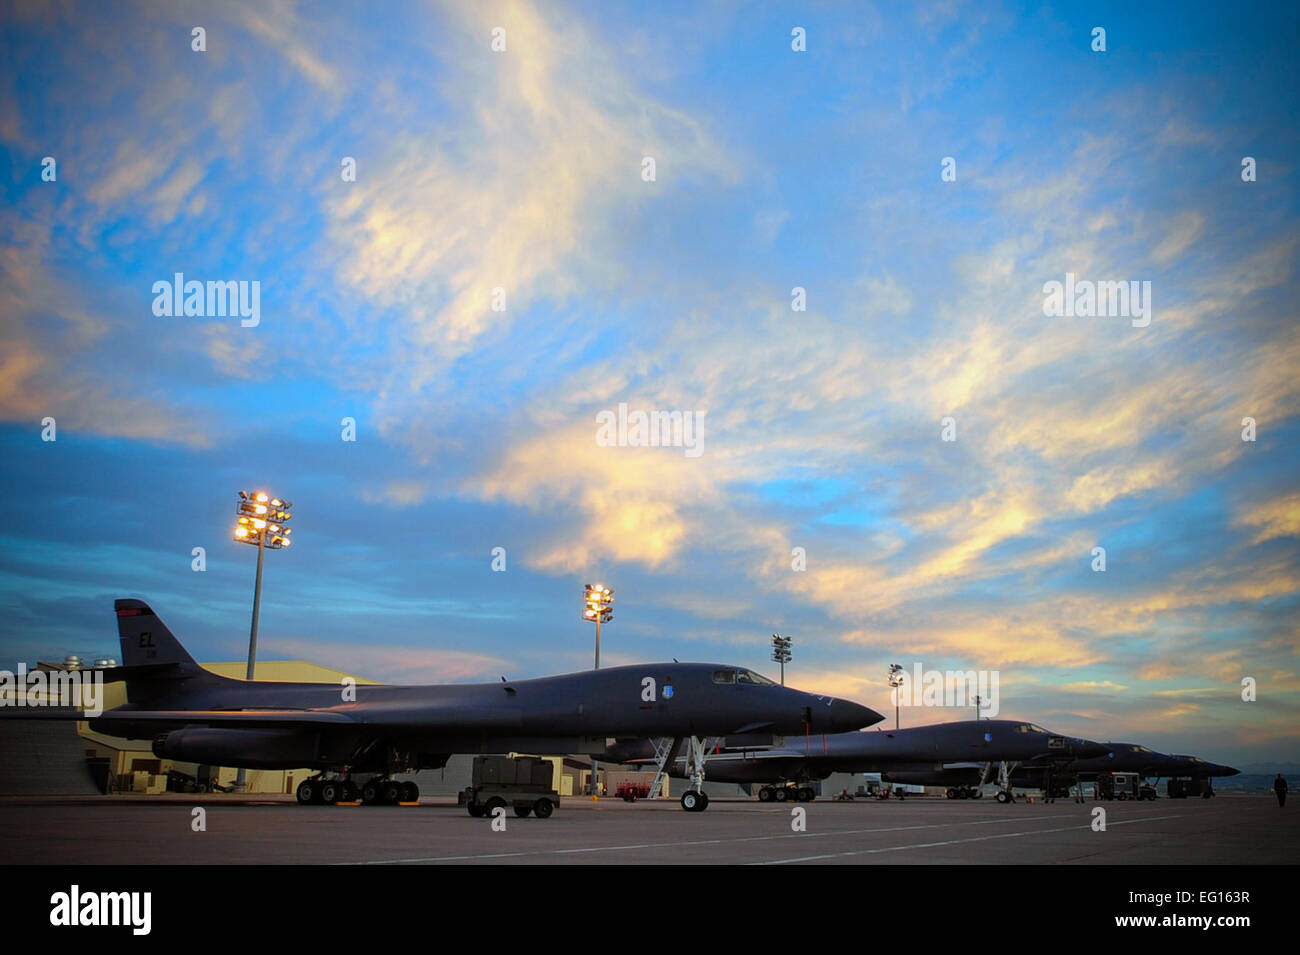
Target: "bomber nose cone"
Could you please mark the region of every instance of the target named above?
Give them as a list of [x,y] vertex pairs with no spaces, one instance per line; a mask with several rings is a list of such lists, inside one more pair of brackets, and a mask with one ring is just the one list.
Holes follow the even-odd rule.
[[836,698],[830,705],[830,724],[832,733],[849,732],[880,722],[884,719],[882,715],[868,707],[847,700]]

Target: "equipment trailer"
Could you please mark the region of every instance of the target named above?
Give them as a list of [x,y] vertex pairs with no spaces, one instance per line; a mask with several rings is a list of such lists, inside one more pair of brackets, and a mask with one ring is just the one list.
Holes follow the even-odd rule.
[[476,818],[493,815],[496,809],[511,806],[519,818],[533,814],[542,819],[549,818],[560,803],[559,794],[552,788],[553,766],[548,760],[532,757],[476,756],[473,764],[472,785],[460,794],[459,803],[467,808],[470,815]]

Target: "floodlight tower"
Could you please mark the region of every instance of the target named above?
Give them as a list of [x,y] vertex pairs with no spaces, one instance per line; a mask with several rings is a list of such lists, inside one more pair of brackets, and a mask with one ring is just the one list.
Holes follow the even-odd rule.
[[[284,526],[291,518],[290,503],[261,491],[251,492],[240,490],[238,494],[237,519],[234,535],[236,541],[257,546],[258,552],[246,679],[254,680],[264,554],[266,549],[280,549],[291,545],[291,530]],[[236,788],[242,792],[245,782],[245,769],[239,768],[237,776]]]
[[772,641],[773,650],[772,659],[780,664],[780,682],[784,687],[784,672],[785,664],[791,661],[792,657],[791,647],[792,639],[778,634],[772,634]]
[[583,619],[596,623],[595,664],[594,668],[599,670],[600,652],[600,626],[602,622],[610,622],[612,618],[612,605],[614,598],[614,592],[600,584],[586,584],[584,590],[584,604]]
[[899,727],[899,718],[900,696],[898,692],[904,681],[904,668],[900,665],[895,664],[890,666],[889,673],[889,684],[893,690],[896,712],[896,731]]
[[[612,621],[612,605],[614,598],[614,591],[600,584],[586,584],[584,588],[584,602],[583,619],[596,624],[596,636],[594,669],[599,669],[601,623]],[[598,763],[593,757],[589,790],[593,796],[599,795],[598,774]]]

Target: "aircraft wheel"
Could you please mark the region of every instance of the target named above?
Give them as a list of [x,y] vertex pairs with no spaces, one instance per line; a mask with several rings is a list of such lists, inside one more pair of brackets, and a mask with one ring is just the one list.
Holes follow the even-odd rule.
[[764,787],[759,790],[758,797],[760,802],[770,802],[774,800],[775,796],[774,790],[770,787]]
[[401,784],[401,802],[416,802],[419,798],[419,787],[413,782],[409,781]]
[[704,805],[704,795],[701,791],[689,790],[681,795],[680,804],[685,811],[692,812],[701,811]]
[[296,794],[297,800],[300,805],[307,805],[316,801],[317,797],[317,788],[314,780],[305,780],[299,784],[296,790]]
[[546,799],[540,799],[533,805],[533,811],[538,818],[545,819],[550,817],[554,810],[554,803]]
[[381,798],[381,790],[379,782],[375,780],[370,780],[363,785],[361,789],[361,799],[364,805],[375,805],[379,803]]
[[805,802],[815,801],[816,793],[811,787],[805,787],[799,790],[799,800]]
[[341,800],[341,786],[336,782],[328,779],[319,786],[319,799],[321,803],[328,805],[332,805]]
[[980,789],[974,789],[970,794],[970,798],[976,799],[980,799],[983,795],[983,791]]
[[1004,791],[999,791],[997,794],[996,799],[998,803],[1003,804],[1010,802],[1010,796]]
[[789,794],[786,787],[783,786],[774,788],[774,793],[773,793],[775,801],[780,802],[785,802],[789,799]]
[[352,802],[357,800],[359,793],[358,788],[351,780],[343,780],[340,785],[342,790],[340,800],[346,802]]
[[382,803],[389,805],[394,805],[401,801],[402,793],[402,784],[392,780],[385,780],[380,787],[380,795]]
[[533,807],[525,805],[515,805],[515,813],[518,817],[523,818],[527,817],[533,812]]
[[946,798],[951,800],[957,798],[955,790],[950,787],[946,791]]

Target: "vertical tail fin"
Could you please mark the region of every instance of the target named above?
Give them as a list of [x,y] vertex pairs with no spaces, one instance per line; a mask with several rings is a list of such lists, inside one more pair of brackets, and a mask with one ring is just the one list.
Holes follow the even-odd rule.
[[121,647],[123,665],[130,666],[177,664],[198,668],[195,662],[163,622],[145,602],[135,599],[117,599],[115,603]]

